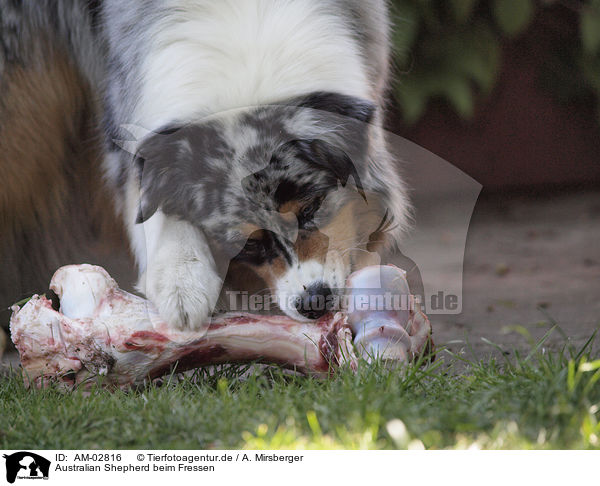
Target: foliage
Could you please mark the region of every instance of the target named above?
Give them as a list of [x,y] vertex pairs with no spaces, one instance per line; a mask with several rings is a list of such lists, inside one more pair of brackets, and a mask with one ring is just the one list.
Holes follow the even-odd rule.
[[[431,99],[444,99],[462,118],[469,119],[474,115],[476,102],[491,93],[502,63],[502,43],[516,40],[526,32],[542,9],[566,8],[560,0],[446,0],[392,0],[394,57],[396,70],[395,95],[406,123],[413,124],[422,117]],[[554,87],[554,93],[560,100],[565,101],[591,94],[600,99],[600,0],[575,0],[567,4],[574,9],[579,19],[579,35],[565,41],[566,46],[558,46],[554,69],[546,73],[545,85]]]

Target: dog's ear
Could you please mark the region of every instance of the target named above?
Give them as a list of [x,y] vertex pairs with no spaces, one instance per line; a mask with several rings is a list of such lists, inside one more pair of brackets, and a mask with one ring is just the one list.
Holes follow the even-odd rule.
[[351,157],[343,150],[322,140],[316,139],[291,141],[290,143],[294,147],[298,156],[315,167],[329,171],[334,175],[336,182],[340,182],[345,187],[351,177],[353,178],[355,186],[358,192],[364,197],[364,189],[361,180],[360,169],[357,165],[362,161],[353,161]]
[[[157,210],[159,205],[159,201],[154,192],[149,189],[147,184],[144,183],[144,169],[146,165],[146,161],[143,157],[138,155],[135,159],[135,169],[138,173],[140,189],[140,194],[138,211],[135,223],[140,224],[146,222]],[[146,179],[149,177],[146,173]]]
[[376,105],[371,101],[343,94],[331,92],[315,92],[305,97],[298,103],[298,107],[304,108],[308,108],[336,114],[356,120],[365,123],[370,123],[376,111]]
[[140,192],[139,206],[135,224],[143,223],[153,216],[160,206],[177,191],[175,181],[178,168],[176,161],[182,154],[177,142],[181,139],[177,134],[181,127],[167,127],[155,133],[145,139],[140,146],[134,159],[135,169],[138,175]]
[[314,140],[308,140],[308,146],[314,160],[320,161],[326,167],[333,171],[337,178],[344,184],[351,175],[355,179],[357,190],[362,191],[360,177],[365,177],[366,167],[366,159],[370,142],[369,137],[369,124],[375,115],[377,107],[372,101],[337,93],[323,92],[315,92],[303,98],[298,106],[302,108],[309,108],[317,111],[311,116],[314,120],[314,126],[319,127],[321,133],[313,134]]

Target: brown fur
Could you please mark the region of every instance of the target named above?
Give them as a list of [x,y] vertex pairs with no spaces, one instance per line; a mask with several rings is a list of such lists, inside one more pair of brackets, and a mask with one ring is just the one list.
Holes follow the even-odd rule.
[[[47,48],[32,66],[7,66],[0,82],[3,94],[0,109],[0,261],[0,305],[3,309],[19,298],[45,290],[52,273],[59,265],[98,258],[109,254],[107,243],[125,242],[115,218],[111,200],[104,188],[99,168],[100,144],[97,107],[90,89],[65,55]],[[7,314],[0,314],[0,323],[6,321]]]
[[249,238],[251,237],[255,239],[263,239],[264,235],[263,229],[259,228],[256,224],[246,223],[240,227],[240,232],[244,237]]
[[353,272],[367,265],[373,264],[373,253],[382,250],[385,242],[385,235],[377,231],[381,218],[382,212],[374,197],[368,198],[369,204],[357,194],[354,199],[343,207],[327,226],[321,229],[322,233],[328,236],[328,251],[336,251],[342,254],[345,263],[350,265]]
[[300,230],[298,236],[297,240],[294,246],[299,261],[315,260],[319,262],[324,262],[328,251],[330,247],[330,238],[325,234],[318,231],[310,231]]
[[283,275],[287,268],[287,265],[283,258],[276,258],[271,263],[258,266],[248,264],[233,262],[229,266],[228,283],[232,284],[231,289],[249,291],[250,293],[264,291],[273,288],[275,281]]

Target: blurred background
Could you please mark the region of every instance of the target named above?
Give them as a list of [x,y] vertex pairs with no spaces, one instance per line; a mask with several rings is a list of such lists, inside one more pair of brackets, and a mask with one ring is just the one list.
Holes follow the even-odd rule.
[[[431,315],[435,342],[478,356],[524,348],[556,326],[545,345],[560,348],[567,341],[581,345],[600,325],[600,58],[600,0],[393,0],[394,44],[394,80],[387,128],[457,167],[483,185],[463,240],[465,206],[456,205],[472,192],[459,188],[440,195],[440,188],[450,187],[449,177],[418,162],[427,158],[415,150],[405,150],[405,171],[416,207],[416,228],[401,250],[420,267],[423,278],[445,289],[462,282],[463,307],[459,315]],[[447,258],[464,250],[464,260]]]
[[537,190],[551,186],[570,188],[591,187],[600,181],[600,0],[393,0],[394,38],[394,109],[387,128],[431,151],[463,170],[482,184],[485,191],[502,191],[516,189]]

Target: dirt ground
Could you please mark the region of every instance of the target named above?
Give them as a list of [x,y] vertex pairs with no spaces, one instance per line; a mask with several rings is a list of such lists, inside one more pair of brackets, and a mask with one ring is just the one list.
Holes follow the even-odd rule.
[[[582,345],[600,325],[600,190],[544,196],[484,196],[477,202],[468,231],[464,256],[463,289],[463,310],[459,315],[430,315],[436,344],[479,357],[499,353],[485,338],[506,350],[529,349],[528,340],[516,329],[525,330],[538,340],[556,321],[562,330],[555,331],[548,341],[548,346],[555,348],[565,343],[565,334],[574,345]],[[444,254],[445,236],[439,231],[439,221],[451,226],[456,213],[453,201],[442,198],[435,203],[435,211],[417,213],[420,234],[418,245],[420,254],[427,257],[429,267],[439,269],[437,277],[443,282],[445,269]],[[122,283],[130,279],[120,263],[110,262],[107,266]],[[4,355],[4,363],[17,363],[17,358],[13,350]],[[456,273],[450,272],[447,278],[456,278]]]
[[[470,353],[466,340],[477,356],[481,357],[494,351],[494,347],[486,343],[483,338],[498,344],[504,349],[529,349],[528,340],[514,328],[519,325],[535,339],[541,338],[554,322],[561,328],[553,332],[548,342],[554,349],[566,342],[565,334],[571,344],[581,346],[600,325],[600,192],[591,192],[529,197],[484,197],[477,203],[469,228],[465,252],[463,286],[464,296],[463,313],[455,316],[431,316],[437,343],[460,341],[450,345],[453,350],[463,349]],[[600,347],[597,342],[595,348],[597,354]]]

